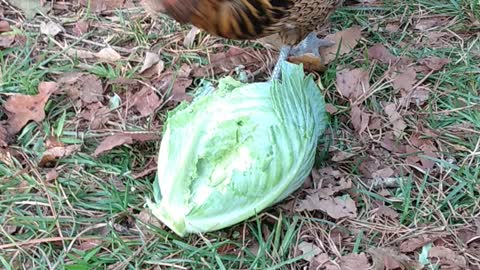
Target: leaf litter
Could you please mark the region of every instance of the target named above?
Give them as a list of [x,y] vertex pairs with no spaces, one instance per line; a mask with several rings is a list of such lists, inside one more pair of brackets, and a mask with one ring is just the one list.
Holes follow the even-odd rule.
[[[355,64],[338,66],[336,86],[340,98],[331,103],[328,110],[344,124],[336,136],[349,135],[344,142],[358,148],[354,151],[335,149],[329,161],[337,160],[324,170],[312,172],[311,185],[301,194],[308,194],[298,201],[297,210],[303,206],[309,215],[343,222],[355,237],[358,229],[353,221],[363,218],[365,206],[356,205],[360,196],[354,192],[359,182],[370,179],[399,177],[399,164],[404,162],[425,169],[436,168],[432,159],[438,158],[441,145],[437,145],[436,138],[427,138],[418,132],[422,127],[410,127],[409,109],[426,104],[435,87],[422,80],[423,76],[442,71],[451,63],[449,59],[433,56],[416,59],[394,55],[385,45],[376,43],[368,49],[368,60],[377,63],[387,70],[385,74],[395,95],[375,110],[369,105],[370,97],[379,98],[374,92],[378,87],[369,67],[360,69]],[[95,132],[133,122],[142,124],[146,121],[155,121],[155,112],[169,99],[171,106],[191,99],[187,92],[195,83],[193,78],[224,74],[231,74],[240,68],[256,75],[271,62],[271,51],[236,48],[209,54],[209,64],[201,66],[189,63],[178,70],[172,67],[177,63],[167,64],[163,55],[151,52],[143,54],[144,59],[136,59],[134,66],[140,63],[138,74],[144,80],[142,84],[124,81],[113,85],[90,73],[63,74],[57,77],[58,89],[54,96],[64,93],[72,100],[78,113],[74,119],[89,124],[78,128]],[[338,238],[334,234],[334,228],[329,234],[344,249],[339,256],[326,245],[320,250],[311,240],[299,242],[302,251],[314,251],[315,255],[308,258],[311,269],[354,269],[369,269],[371,260],[375,269],[417,269],[414,258],[426,243],[434,243],[428,254],[428,261],[439,262],[445,269],[465,269],[466,262],[456,248],[437,246],[436,238],[412,244],[409,239],[396,242],[392,247],[383,247],[373,252],[367,251],[368,255],[351,253],[352,238],[348,233]],[[363,34],[359,27],[353,27],[326,37],[338,45],[321,49],[321,61],[307,57],[299,60],[313,65],[306,70],[324,67],[335,60],[340,45],[339,57],[357,49]],[[13,119],[20,130],[30,121],[42,122],[45,103],[53,94],[43,97],[39,94],[30,97],[39,99],[33,110],[10,112],[6,110],[8,118],[0,124],[0,147],[7,147],[16,140],[7,131]],[[77,46],[68,50],[67,55],[79,57],[84,62],[101,62],[106,65],[118,65],[118,61],[127,60],[123,50],[108,45],[106,40],[104,47]],[[433,43],[439,47],[442,39],[452,37],[442,29],[452,21],[446,16],[434,17],[412,18],[413,28],[424,36],[421,44]],[[79,21],[62,25],[53,23],[60,20],[53,20],[43,24],[40,32],[59,40],[63,36],[59,33],[71,33],[77,37],[91,31],[96,31],[99,26],[85,21]],[[158,135],[141,137],[122,130],[116,130],[113,135],[104,137],[93,155],[102,155],[118,146],[159,139]],[[60,143],[57,139],[48,137],[46,149],[40,157],[40,164],[50,168],[61,159],[84,149],[77,146]],[[399,212],[389,204],[374,200],[369,212],[386,222],[398,222]],[[98,14],[112,16],[112,9],[132,6],[131,1],[111,0],[91,0],[92,11]],[[11,33],[0,34],[0,48],[10,48],[22,45],[22,37]],[[199,30],[193,29],[183,38],[179,39],[177,46],[194,49]],[[89,250],[101,245],[102,241],[82,241],[75,246],[81,250]],[[475,234],[469,233],[465,238],[466,252],[475,252]],[[394,190],[388,187],[376,193],[393,201],[398,200]],[[123,103],[113,109],[107,106],[108,98],[115,92]],[[400,22],[388,22],[385,27],[392,35],[403,27]],[[48,168],[46,181],[55,181],[61,171]],[[376,231],[376,223],[368,229],[385,237],[393,237],[388,231]],[[145,171],[139,171],[139,177],[150,174],[156,167],[148,165]],[[0,20],[0,32],[10,32],[10,25]],[[312,237],[327,227],[319,227],[301,237]],[[38,12],[26,6],[24,10],[33,16]],[[353,172],[349,165],[359,165],[358,171]],[[72,75],[70,79],[61,77]],[[7,100],[19,95],[11,95]],[[38,112],[37,119],[32,116]],[[386,243],[379,240],[379,245]],[[371,158],[362,161],[366,156]]]

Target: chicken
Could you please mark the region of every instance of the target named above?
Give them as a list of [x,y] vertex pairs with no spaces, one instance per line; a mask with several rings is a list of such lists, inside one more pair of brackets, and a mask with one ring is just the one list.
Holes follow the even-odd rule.
[[342,4],[344,0],[144,0],[147,8],[156,13],[165,13],[180,23],[193,25],[210,33],[224,38],[240,40],[252,40],[272,35],[279,34],[283,46],[280,51],[279,58],[272,74],[272,79],[278,79],[280,75],[280,61],[286,61],[289,55],[301,55],[307,53],[312,53],[318,56],[320,47],[331,46],[332,42],[318,38],[314,31],[317,26],[325,22],[333,11]]

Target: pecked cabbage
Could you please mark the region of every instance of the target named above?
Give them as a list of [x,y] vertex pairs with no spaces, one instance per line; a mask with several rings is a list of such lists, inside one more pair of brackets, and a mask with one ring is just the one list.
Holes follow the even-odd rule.
[[243,84],[230,77],[220,80],[217,91],[198,97],[190,104],[182,104],[168,115],[159,153],[157,178],[154,184],[154,202],[147,198],[147,204],[153,214],[178,235],[183,236],[188,233],[199,233],[217,230],[236,224],[257,214],[266,208],[284,199],[301,186],[313,166],[318,139],[325,129],[326,121],[324,102],[319,90],[311,76],[305,76],[302,66],[285,62],[282,67],[282,81]]

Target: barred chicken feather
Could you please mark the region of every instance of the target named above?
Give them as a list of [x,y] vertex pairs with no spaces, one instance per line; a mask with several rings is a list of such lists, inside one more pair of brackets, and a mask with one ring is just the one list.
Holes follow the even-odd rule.
[[[180,23],[191,24],[212,34],[229,39],[244,40],[253,40],[278,33],[284,45],[280,53],[279,62],[285,60],[289,54],[298,55],[309,52],[318,55],[318,47],[329,46],[333,43],[318,38],[312,31],[319,25],[324,23],[332,12],[343,3],[343,0],[144,0],[147,7],[153,12],[166,14]],[[272,76],[274,78],[279,76],[278,62]]]

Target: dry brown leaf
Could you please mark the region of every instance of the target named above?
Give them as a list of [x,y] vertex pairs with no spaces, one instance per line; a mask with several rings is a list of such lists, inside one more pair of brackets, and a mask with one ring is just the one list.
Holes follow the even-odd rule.
[[435,72],[441,70],[446,64],[450,63],[450,60],[445,58],[433,57],[429,57],[427,58],[422,59],[418,62],[422,65]]
[[119,133],[106,137],[99,145],[96,149],[93,155],[97,156],[114,148],[121,145],[132,144],[136,141],[142,142],[155,140],[159,140],[161,138],[157,134],[151,133],[132,133],[127,132],[123,133]]
[[347,160],[355,156],[357,154],[353,153],[344,151],[336,151],[331,160],[335,162],[339,162]]
[[159,55],[155,53],[149,52],[147,52],[141,69],[140,68],[139,74],[146,77],[150,77],[158,75],[163,71],[164,67],[164,62],[161,60]]
[[340,197],[325,199],[320,200],[318,195],[314,194],[315,195],[308,195],[306,199],[301,201],[297,208],[297,211],[309,211],[320,210],[326,213],[331,217],[335,219],[348,218],[355,218],[357,214],[357,209],[354,201],[349,197],[344,198]]
[[367,113],[358,106],[356,105],[355,105],[351,107],[350,115],[352,124],[356,132],[359,134],[363,133],[369,125],[371,114]]
[[389,218],[393,220],[395,220],[397,219],[399,215],[396,211],[391,208],[387,206],[381,206],[376,209],[376,213],[380,216],[385,218]]
[[407,126],[401,115],[397,112],[395,104],[391,103],[391,104],[386,105],[384,109],[387,116],[388,116],[389,120],[393,127],[393,132],[396,137],[400,137],[403,132],[406,128]]
[[320,267],[324,266],[326,263],[330,262],[330,259],[328,255],[324,253],[323,253],[314,257],[310,262],[309,266],[309,270],[313,270],[324,269]]
[[76,22],[73,28],[73,33],[77,36],[81,36],[89,31],[90,25],[91,24],[87,21],[82,20],[77,22]]
[[360,97],[368,92],[370,87],[369,82],[369,73],[361,68],[350,70],[343,70],[338,72],[336,76],[336,81],[337,89],[343,97],[348,98],[352,102],[356,101]]
[[188,65],[183,65],[177,73],[171,71],[163,73],[158,79],[154,81],[155,87],[160,90],[163,94],[167,94],[170,90],[168,98],[170,101],[169,103],[174,103],[185,101],[191,102],[192,97],[186,93],[187,88],[191,85],[193,81],[190,77],[191,69]]
[[447,25],[450,21],[451,17],[441,16],[435,16],[437,17],[424,18],[420,19],[414,24],[414,28],[417,30],[424,31],[430,31],[434,29],[434,28],[441,27]]
[[369,264],[368,259],[365,253],[355,254],[351,253],[340,258],[339,263],[341,270],[367,270],[371,269],[371,265]]
[[314,175],[313,179],[317,186],[319,186],[317,190],[313,190],[319,197],[323,199],[327,199],[336,194],[342,191],[350,189],[352,187],[352,183],[350,179],[347,179],[343,177],[340,177],[340,172],[335,170],[327,173],[328,168],[323,168],[325,169],[320,170],[318,175]]
[[373,248],[366,251],[372,256],[373,265],[375,270],[399,270],[397,269],[406,270],[419,270],[423,267],[405,255],[392,248]]
[[9,32],[11,31],[11,28],[8,22],[6,21],[0,21],[0,33]]
[[47,150],[43,153],[38,165],[38,166],[43,167],[51,167],[55,165],[59,158],[67,157],[71,155],[80,149],[82,147],[79,145],[68,145],[66,146],[62,144],[58,144],[60,145],[53,145],[49,147],[47,145]]
[[47,182],[51,182],[55,180],[59,177],[59,174],[57,170],[55,169],[51,169],[50,172],[49,170],[45,176],[45,181]]
[[438,155],[435,153],[439,151],[434,145],[432,140],[426,139],[420,139],[421,134],[415,133],[410,136],[410,142],[413,146],[407,146],[406,149],[408,154],[411,154],[405,159],[409,164],[413,164],[420,163],[420,167],[426,170],[434,168],[435,162],[429,159],[418,156],[420,155],[424,155],[434,159],[438,158]]
[[333,104],[327,103],[325,106],[325,110],[329,113],[331,114],[335,114],[338,110],[337,109]]
[[79,240],[79,242],[76,246],[75,244],[75,248],[79,250],[86,251],[93,249],[101,245],[102,244],[102,240],[98,239],[89,239],[87,240]]
[[417,81],[415,68],[411,67],[408,68],[403,70],[393,75],[392,81],[393,87],[396,90],[400,90],[411,91],[413,87]]
[[435,246],[430,249],[429,253],[429,257],[434,264],[438,262],[441,266],[441,269],[458,270],[462,269],[466,269],[467,265],[465,257],[460,255],[448,248],[441,246]]
[[56,23],[52,21],[48,21],[47,23],[43,22],[41,22],[40,27],[40,33],[44,34],[45,35],[54,37],[55,36],[62,32],[66,31],[65,30],[61,25]]
[[321,253],[321,249],[313,243],[309,242],[302,242],[296,247],[303,253],[301,254],[306,256],[303,259],[309,262],[311,262],[314,258],[316,256]]
[[400,29],[400,25],[397,23],[398,24],[390,23],[385,26],[385,30],[391,33],[395,33],[396,32]]
[[84,109],[79,115],[79,118],[82,119],[86,120],[88,124],[88,128],[94,130],[103,128],[105,124],[109,121],[111,115],[110,110],[99,102],[95,102],[95,103],[88,104]]
[[325,39],[335,42],[335,45],[328,47],[322,47],[320,50],[321,59],[323,64],[327,65],[334,60],[338,51],[339,56],[346,54],[353,50],[356,46],[361,38],[361,28],[356,26],[327,36],[326,35]]
[[71,57],[82,59],[92,59],[96,58],[95,53],[94,53],[90,51],[83,50],[71,48],[66,51],[66,55],[70,56]]
[[408,239],[402,242],[399,247],[401,252],[406,253],[410,253],[415,251],[421,248],[427,244],[432,242],[436,240],[438,238],[428,236],[426,235],[422,235],[424,236],[420,236],[413,238]]
[[15,36],[13,35],[0,35],[0,50],[9,48],[13,47],[13,46],[15,42]]
[[231,47],[227,52],[223,52],[211,55],[210,60],[210,64],[202,67],[196,68],[193,72],[192,77],[207,77],[212,75],[216,75],[222,73],[228,73],[240,66],[247,67],[254,66],[252,68],[256,70],[264,66],[264,60],[262,57],[262,51],[257,51],[250,48],[243,48]]
[[145,86],[139,91],[132,95],[131,100],[132,98],[132,106],[140,113],[141,117],[149,116],[160,106],[162,102],[155,91],[150,87]]
[[92,12],[99,13],[104,11],[111,10],[120,9],[126,7],[131,4],[131,1],[123,0],[80,0],[81,4],[86,7],[89,6]]
[[112,48],[111,47],[107,47],[102,49],[99,51],[100,52],[93,54],[101,60],[106,61],[104,62],[114,63],[122,59],[121,55]]
[[38,87],[39,94],[33,96],[27,95],[16,94],[10,97],[4,105],[8,116],[8,125],[7,129],[9,134],[15,134],[21,130],[29,121],[34,121],[39,122],[43,120],[45,116],[44,107],[51,94],[57,90],[58,86],[55,82],[41,82]]
[[393,169],[389,167],[387,167],[378,170],[372,173],[372,177],[375,178],[385,178],[392,177],[394,174],[395,173]]
[[75,99],[79,98],[86,103],[102,102],[104,99],[103,92],[103,88],[101,80],[96,76],[92,74],[84,73],[65,73],[58,80],[59,85],[61,90],[67,93],[71,98]]
[[370,60],[376,60],[380,62],[385,64],[389,64],[393,63],[397,61],[397,57],[396,57],[390,53],[388,49],[383,45],[378,43],[368,49],[368,56]]

